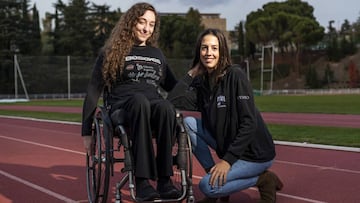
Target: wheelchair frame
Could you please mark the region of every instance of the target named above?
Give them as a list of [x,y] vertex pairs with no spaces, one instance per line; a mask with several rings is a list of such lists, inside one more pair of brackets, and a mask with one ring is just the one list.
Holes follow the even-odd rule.
[[[120,181],[116,183],[115,203],[119,203],[123,202],[122,199],[121,189],[128,183],[131,199],[136,202],[140,202],[136,198],[135,188],[130,141],[122,121],[114,128],[110,117],[108,108],[100,106],[93,121],[92,137],[93,141],[93,155],[86,155],[86,180],[88,197],[89,203],[107,202],[108,198],[108,193],[110,181],[110,175],[114,177],[114,165],[117,163],[122,163],[123,165],[121,172],[126,174]],[[187,203],[191,203],[195,202],[192,186],[192,158],[191,143],[183,125],[183,118],[181,113],[176,111],[177,129],[175,146],[172,147],[176,149],[173,156],[174,160],[174,174],[177,174],[176,170],[179,170],[180,178],[180,183],[177,183],[182,195],[176,199],[156,199],[150,202],[181,202],[186,199]],[[121,152],[121,148],[123,153],[122,156],[115,156],[115,152]],[[117,146],[114,146],[114,138],[118,138]]]

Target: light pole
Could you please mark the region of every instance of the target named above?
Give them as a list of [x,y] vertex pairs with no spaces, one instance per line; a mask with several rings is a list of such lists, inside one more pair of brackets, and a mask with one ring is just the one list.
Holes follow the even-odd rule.
[[14,55],[14,77],[15,95],[15,99],[18,99],[18,88],[17,75],[19,72],[19,76],[25,95],[26,99],[29,100],[29,98],[25,84],[22,76],[20,68],[18,63],[17,54],[20,51],[15,42],[15,40],[12,40],[10,43],[10,50]]
[[14,81],[15,95],[15,99],[19,98],[18,97],[18,90],[17,73],[17,57],[16,53],[20,52],[19,51],[19,50],[16,44],[15,40],[11,40],[10,43],[10,50],[12,54],[13,52],[14,56],[13,58],[14,62]]

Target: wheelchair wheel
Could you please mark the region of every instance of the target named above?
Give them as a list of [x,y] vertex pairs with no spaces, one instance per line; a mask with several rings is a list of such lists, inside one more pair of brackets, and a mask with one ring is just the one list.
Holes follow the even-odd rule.
[[179,132],[177,136],[177,140],[174,145],[173,149],[174,165],[173,169],[174,173],[173,181],[175,186],[181,191],[184,196],[180,199],[187,199],[186,203],[191,203],[195,202],[192,186],[192,157],[191,144],[190,140],[185,132]]
[[110,172],[110,137],[106,131],[106,127],[102,128],[103,124],[102,119],[98,117],[94,118],[93,135],[93,155],[87,155],[86,159],[87,173],[87,186],[88,198],[89,202],[94,203],[105,203],[107,200],[109,184]]

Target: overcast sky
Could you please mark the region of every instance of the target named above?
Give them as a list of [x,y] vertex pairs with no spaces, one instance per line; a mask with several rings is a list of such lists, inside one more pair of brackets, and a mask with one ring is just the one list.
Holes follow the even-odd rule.
[[[149,0],[148,2],[155,6],[158,12],[179,12],[186,13],[190,7],[197,9],[201,13],[219,13],[221,18],[227,18],[227,30],[233,30],[236,25],[242,20],[246,20],[246,15],[253,11],[261,9],[263,5],[269,2],[273,2],[275,1],[263,0]],[[334,26],[339,28],[346,18],[351,23],[356,22],[360,15],[360,0],[306,0],[310,5],[314,7],[314,15],[319,23],[326,28],[330,20],[334,20],[335,22]],[[123,13],[132,5],[141,1],[135,0],[89,0],[89,1],[99,5],[105,4],[110,6],[110,10],[114,10],[120,8]],[[46,12],[54,13],[54,9],[53,4],[58,0],[31,0],[30,3],[31,7],[35,2],[41,18],[43,18]],[[68,4],[68,0],[61,0],[65,3]]]

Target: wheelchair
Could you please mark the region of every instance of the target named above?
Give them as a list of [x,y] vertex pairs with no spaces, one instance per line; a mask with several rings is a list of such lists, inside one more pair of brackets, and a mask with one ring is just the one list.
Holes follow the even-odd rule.
[[[123,203],[123,197],[122,190],[125,185],[129,187],[131,200],[135,202],[140,202],[136,197],[135,184],[133,166],[133,160],[131,148],[131,141],[128,136],[124,120],[124,110],[120,109],[111,114],[120,114],[120,122],[117,118],[118,123],[114,123],[115,119],[111,119],[110,110],[103,106],[99,106],[93,120],[92,136],[93,142],[93,155],[86,154],[86,180],[88,199],[90,203],[103,203],[107,202],[109,198],[115,198],[115,203]],[[176,199],[156,199],[150,202],[182,202],[185,200],[189,203],[195,202],[192,184],[192,158],[191,143],[183,125],[183,118],[181,113],[177,110],[176,115],[177,124],[176,129],[176,134],[174,137],[173,153],[174,167],[173,165],[174,176],[171,177],[174,184],[181,192],[181,196]],[[122,164],[121,171],[124,175],[116,184],[115,194],[109,195],[110,176],[114,176],[114,164]]]

